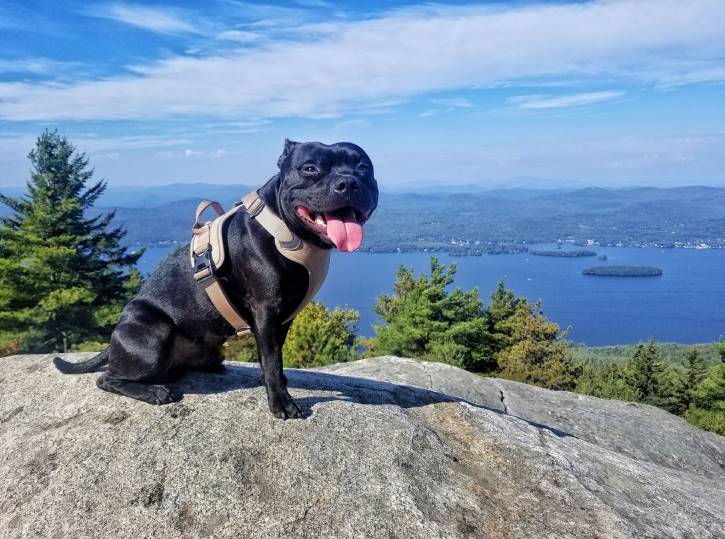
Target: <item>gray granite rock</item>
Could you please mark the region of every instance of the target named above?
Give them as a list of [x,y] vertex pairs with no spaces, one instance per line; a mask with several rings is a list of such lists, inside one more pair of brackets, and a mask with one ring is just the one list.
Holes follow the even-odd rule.
[[[280,421],[270,416],[256,366],[229,363],[226,374],[191,374],[178,384],[186,394],[182,402],[159,408],[103,392],[94,387],[96,375],[63,376],[55,371],[48,356],[16,356],[0,359],[0,536],[5,537],[574,537],[718,537],[725,528],[725,496],[722,471],[712,468],[658,463],[626,452],[646,441],[622,443],[624,449],[567,431],[564,424],[546,425],[544,410],[536,420],[527,420],[518,396],[500,381],[509,415],[495,393],[477,397],[473,380],[464,399],[423,388],[384,381],[352,377],[346,373],[286,370],[291,391],[309,416],[306,420]],[[390,359],[372,362],[376,376],[410,376],[414,369],[428,370],[430,387],[456,392],[456,385],[448,375],[466,378],[466,373],[438,370],[442,366]],[[540,393],[530,405],[552,402],[560,408],[553,420],[576,423],[576,415],[564,415],[564,406],[579,406],[579,400],[557,401],[560,394]],[[631,406],[631,423],[652,421],[648,409]],[[722,459],[723,446],[713,439],[712,446]],[[582,401],[593,411],[601,400]]]
[[713,477],[725,478],[725,438],[696,428],[682,419],[656,407],[628,402],[601,399],[568,392],[551,391],[513,381],[482,377],[450,365],[387,356],[323,367],[325,371],[380,380],[424,388],[462,398],[472,403],[491,407],[531,422],[564,432],[600,446],[637,459],[683,471],[699,473]]

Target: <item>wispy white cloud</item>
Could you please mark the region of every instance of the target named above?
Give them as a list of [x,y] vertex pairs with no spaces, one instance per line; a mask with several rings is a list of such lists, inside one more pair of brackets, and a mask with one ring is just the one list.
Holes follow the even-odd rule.
[[[189,144],[193,141],[191,137],[176,134],[115,136],[101,137],[95,134],[80,134],[73,138],[73,144],[80,151],[94,155],[127,150],[142,150],[173,147],[182,147]],[[24,157],[30,149],[34,148],[37,136],[21,133],[8,133],[0,135],[0,155]]]
[[181,17],[176,11],[166,8],[145,6],[130,4],[116,3],[88,10],[88,14],[98,17],[110,19],[133,26],[154,32],[163,33],[198,33],[200,29]]
[[[605,0],[571,4],[445,7],[441,5],[395,11],[373,19],[332,23],[323,34],[296,37],[296,41],[270,42],[254,48],[246,46],[204,56],[178,56],[137,67],[132,74],[97,80],[81,80],[71,84],[0,83],[0,118],[12,120],[111,119],[194,116],[226,118],[263,117],[335,117],[351,111],[379,108],[381,103],[398,102],[428,93],[573,78],[580,80],[602,79],[651,84],[670,84],[725,80],[721,62],[725,52],[725,2],[714,0]],[[193,27],[161,10],[133,7],[123,18],[159,31],[183,31]],[[562,99],[547,106],[566,106],[566,99]],[[263,6],[271,17],[273,6]]]
[[264,34],[258,32],[235,30],[225,30],[216,35],[217,40],[248,44],[260,42],[265,39]]
[[468,99],[461,97],[450,97],[448,98],[442,98],[432,99],[431,102],[436,105],[452,108],[469,108],[473,107],[472,103]]
[[11,74],[27,74],[47,76],[62,74],[72,69],[77,72],[84,66],[77,62],[64,62],[42,57],[29,57],[27,58],[0,58],[0,73]]
[[600,91],[598,92],[591,92],[561,95],[552,96],[550,95],[524,95],[511,97],[506,101],[510,104],[522,109],[550,109],[575,107],[594,104],[615,99],[624,96],[626,92],[618,91]]
[[[223,157],[229,153],[227,150],[221,148],[212,150],[196,150],[187,148],[183,152],[183,156],[186,158],[196,158],[200,157],[207,158],[219,158]],[[173,151],[168,155],[173,156]]]

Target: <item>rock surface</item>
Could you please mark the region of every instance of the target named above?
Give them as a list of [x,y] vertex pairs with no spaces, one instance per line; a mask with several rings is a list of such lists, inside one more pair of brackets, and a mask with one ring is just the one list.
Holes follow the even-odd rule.
[[507,380],[483,377],[449,365],[394,357],[381,357],[329,366],[321,369],[338,374],[376,379],[393,383],[411,385],[462,398],[471,403],[486,406],[543,426],[572,435],[591,443],[637,459],[683,471],[697,473],[716,478],[725,478],[725,438],[696,428],[682,419],[659,408],[636,403],[602,399],[566,392],[557,392]]
[[0,359],[0,536],[5,537],[672,537],[721,537],[725,528],[725,439],[698,431],[677,418],[652,408],[546,391],[506,381],[482,379],[449,366],[385,357],[332,367],[327,372],[287,370],[290,390],[309,417],[298,421],[279,421],[270,416],[256,365],[228,364],[225,374],[191,374],[176,385],[186,393],[183,402],[158,408],[97,390],[95,375],[64,376],[54,370],[49,356],[16,356]]

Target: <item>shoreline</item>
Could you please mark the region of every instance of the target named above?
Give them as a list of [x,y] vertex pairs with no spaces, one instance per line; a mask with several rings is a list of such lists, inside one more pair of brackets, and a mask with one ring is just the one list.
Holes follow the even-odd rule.
[[[497,249],[497,247],[504,247],[511,244],[487,244],[484,248],[478,247],[437,248],[405,249],[398,248],[394,249],[360,248],[355,253],[373,254],[444,253],[455,257],[491,255],[495,256],[506,255],[535,254],[528,248],[543,245],[556,245],[556,242],[516,244],[519,249],[512,249],[510,252],[504,249]],[[667,250],[689,250],[693,251],[724,250],[725,245],[701,247],[697,246],[676,246],[642,245],[637,244],[627,245],[584,245],[567,243],[566,245],[579,248],[586,248],[593,251],[597,249],[646,249]],[[187,241],[165,241],[152,243],[136,243],[128,245],[128,249],[185,247],[189,245]],[[558,258],[579,258],[582,256],[566,255],[559,255]],[[460,251],[480,251],[476,254],[472,253],[456,252]],[[562,249],[565,254],[568,249]],[[492,252],[487,252],[489,248]]]

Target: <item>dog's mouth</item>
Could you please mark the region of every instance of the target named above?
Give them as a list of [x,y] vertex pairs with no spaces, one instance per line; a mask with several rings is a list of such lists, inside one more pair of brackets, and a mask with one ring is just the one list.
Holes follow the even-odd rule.
[[363,237],[363,225],[369,216],[369,212],[365,212],[350,206],[346,206],[333,211],[323,212],[318,212],[301,205],[296,207],[297,214],[306,225],[315,232],[335,245],[341,252],[351,252],[356,250],[360,247]]

